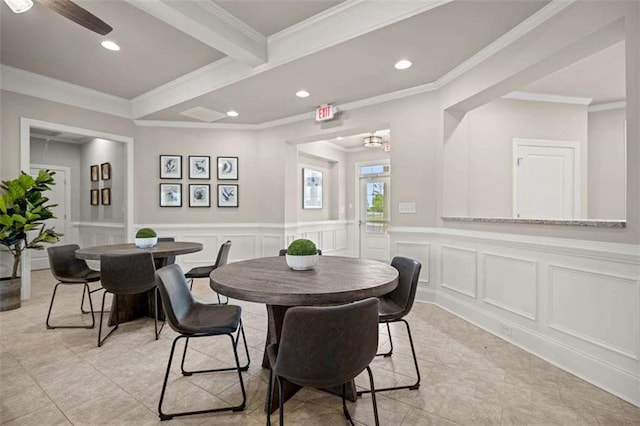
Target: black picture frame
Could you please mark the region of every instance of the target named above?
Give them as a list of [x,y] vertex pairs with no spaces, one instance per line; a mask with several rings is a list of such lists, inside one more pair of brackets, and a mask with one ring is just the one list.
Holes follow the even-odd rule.
[[239,184],[217,184],[217,207],[226,208],[235,208],[239,207]]
[[159,159],[160,161],[159,165],[160,169],[160,179],[182,179],[182,155],[160,155]]
[[93,182],[99,181],[99,165],[95,164],[97,165],[91,165],[90,168],[90,181]]
[[198,208],[206,207],[211,207],[210,196],[210,184],[189,184],[189,207]]
[[90,205],[93,206],[98,206],[100,203],[100,193],[99,189],[91,189],[90,192]]
[[101,204],[107,206],[107,205],[111,205],[111,188],[103,188],[101,191]]
[[182,207],[182,183],[161,183],[159,186],[159,207]]
[[239,161],[238,157],[228,157],[219,156],[217,159],[217,180],[238,180],[239,176]]
[[100,167],[101,179],[104,180],[110,180],[111,178],[111,166],[109,162],[104,162],[106,163],[101,163]]
[[210,156],[188,156],[189,172],[189,179],[198,180],[210,180]]

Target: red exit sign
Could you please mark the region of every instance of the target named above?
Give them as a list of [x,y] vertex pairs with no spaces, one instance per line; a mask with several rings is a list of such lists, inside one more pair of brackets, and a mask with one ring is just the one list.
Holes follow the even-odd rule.
[[329,104],[326,104],[321,106],[317,108],[316,113],[316,121],[324,121],[333,119],[335,115],[336,109],[335,107]]

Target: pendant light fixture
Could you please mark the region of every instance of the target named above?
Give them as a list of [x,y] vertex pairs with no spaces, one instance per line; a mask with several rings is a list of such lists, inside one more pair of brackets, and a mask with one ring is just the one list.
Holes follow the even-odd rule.
[[382,139],[380,136],[376,136],[373,132],[371,134],[365,137],[364,136],[363,143],[364,147],[380,147],[382,144]]
[[11,10],[15,13],[20,13],[24,12],[28,10],[33,6],[33,2],[30,0],[4,0],[5,2]]

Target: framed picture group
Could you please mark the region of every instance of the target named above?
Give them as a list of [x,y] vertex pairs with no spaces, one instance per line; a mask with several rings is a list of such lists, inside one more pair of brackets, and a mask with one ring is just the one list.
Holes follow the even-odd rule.
[[[111,187],[104,187],[102,188],[94,188],[90,189],[90,205],[95,206],[102,205],[107,206],[111,205]],[[103,163],[90,166],[90,182],[108,181],[111,180],[111,165],[108,161]]]
[[[188,172],[188,180],[211,180],[211,157],[203,155],[188,155],[186,165]],[[182,168],[183,155],[160,155],[159,172],[160,179],[179,180],[183,178]],[[182,183],[161,182],[159,186],[159,207],[182,207]],[[211,183],[188,183],[188,206],[193,208],[204,207],[211,207]],[[218,156],[215,164],[217,181],[237,181],[239,176],[239,164],[238,157]],[[217,207],[239,207],[239,184],[217,184]]]

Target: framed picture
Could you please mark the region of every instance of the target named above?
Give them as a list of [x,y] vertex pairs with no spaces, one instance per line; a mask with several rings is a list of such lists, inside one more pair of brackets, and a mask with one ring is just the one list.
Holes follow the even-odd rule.
[[238,207],[238,184],[218,184],[218,188],[217,207]]
[[[99,190],[97,189],[91,189],[90,192],[90,205],[95,206],[99,205],[99,196],[100,198]],[[95,166],[97,170],[97,168],[99,166]]]
[[210,179],[210,156],[189,156],[189,179]]
[[238,157],[217,157],[217,180],[238,180]]
[[111,205],[111,189],[109,188],[103,188],[101,191],[101,204],[104,205]]
[[101,179],[104,180],[110,180],[111,178],[111,166],[109,162],[107,162],[101,164]]
[[97,165],[91,165],[90,168],[90,179],[93,183],[94,182],[99,180],[99,166]]
[[303,168],[303,209],[321,209],[323,205],[323,176],[321,171],[311,169],[307,168]]
[[159,203],[160,207],[181,207],[182,205],[181,190],[182,192],[182,184],[165,184],[161,183],[160,186]]
[[160,179],[182,179],[182,155],[160,155]]
[[189,184],[189,207],[210,207],[210,184]]

